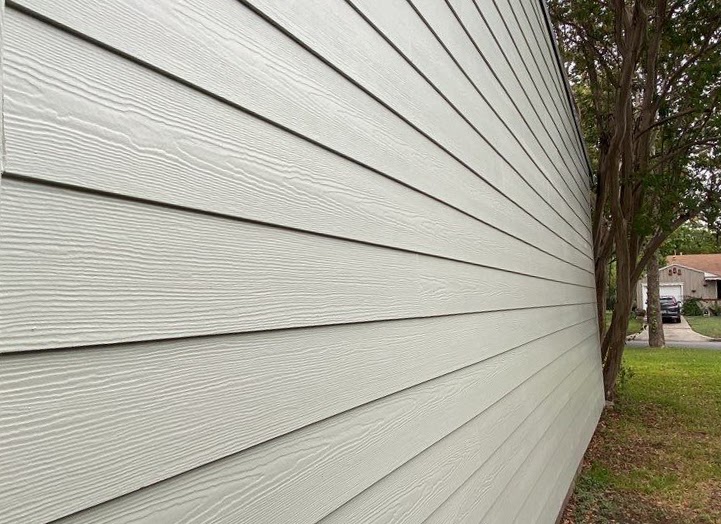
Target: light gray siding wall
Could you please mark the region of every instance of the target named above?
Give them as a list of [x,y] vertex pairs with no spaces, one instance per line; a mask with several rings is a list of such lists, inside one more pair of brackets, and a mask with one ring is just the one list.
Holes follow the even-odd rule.
[[294,522],[553,522],[597,421],[603,401],[594,301],[586,159],[541,3],[514,0],[254,1],[15,0],[3,10],[3,137],[7,152],[0,204],[0,522]]
[[0,191],[1,189],[1,183],[2,173],[4,172],[5,158],[4,135],[5,137],[4,128],[4,114],[3,107],[4,99],[3,88],[4,82],[2,81],[3,61],[2,51],[3,47],[4,25],[5,0],[0,0]]

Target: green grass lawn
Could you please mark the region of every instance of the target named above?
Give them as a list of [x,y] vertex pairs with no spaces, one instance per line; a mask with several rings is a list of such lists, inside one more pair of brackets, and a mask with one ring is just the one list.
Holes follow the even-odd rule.
[[[627,335],[635,334],[641,331],[643,327],[642,321],[635,318],[635,317],[630,319],[628,324],[627,331]],[[610,324],[612,316],[612,311],[606,311],[605,317],[607,326]]]
[[713,338],[721,338],[721,317],[709,316],[711,317],[695,316],[686,316],[686,318],[693,330],[703,335]]
[[589,524],[594,523],[662,524],[681,523],[721,523],[721,352],[708,350],[654,349],[627,348],[624,359],[625,377],[620,386],[618,400],[614,407],[605,411],[585,458],[582,472],[564,517],[563,523]]

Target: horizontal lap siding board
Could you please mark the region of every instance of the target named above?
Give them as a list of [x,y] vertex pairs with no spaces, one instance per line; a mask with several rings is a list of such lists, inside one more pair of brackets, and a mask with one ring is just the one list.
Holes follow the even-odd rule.
[[[590,210],[593,205],[593,192],[591,188],[593,169],[588,154],[587,146],[581,128],[581,118],[558,46],[558,40],[554,31],[550,13],[547,5],[538,2],[533,5],[533,9],[528,9],[523,12],[533,24],[535,19],[540,28],[541,52],[551,71],[557,71],[555,76],[562,86],[561,91],[565,101],[571,109],[571,118],[575,125],[575,132],[573,136],[574,143],[581,152],[581,160],[582,166],[578,173],[581,179],[582,187],[586,188],[587,204]],[[526,6],[521,4],[522,8]]]
[[[519,34],[523,37],[516,40],[522,54],[527,57],[527,62],[533,70],[537,71],[538,75],[546,89],[549,97],[559,109],[563,118],[572,128],[574,120],[573,113],[565,96],[564,90],[560,84],[561,76],[557,74],[557,68],[550,65],[544,53],[545,49],[543,41],[547,36],[547,32],[541,37],[537,32],[542,26],[542,19],[533,16],[534,22],[528,18],[528,9],[520,2],[513,0],[507,0],[500,4],[502,14],[508,23],[518,28]],[[536,15],[536,11],[531,7],[531,14]],[[572,137],[578,136],[572,133]]]
[[[498,84],[506,98],[504,106],[511,112],[506,119],[510,122],[515,122],[514,127],[522,133],[528,128],[531,134],[526,140],[538,143],[543,157],[547,158],[554,167],[553,171],[562,178],[557,185],[562,192],[569,191],[580,205],[581,212],[588,217],[588,209],[584,198],[587,188],[576,179],[579,170],[583,172],[582,164],[575,162],[576,156],[561,152],[564,142],[565,134],[556,135],[559,131],[556,122],[547,124],[539,119],[540,125],[526,121],[539,111],[527,99],[526,86],[517,83],[517,77],[509,67],[505,50],[498,45],[489,27],[479,30],[478,26],[486,24],[471,0],[455,0],[444,3],[436,0],[414,0],[414,4],[444,43],[454,59],[479,89],[486,91],[488,85]],[[556,131],[552,137],[549,129]],[[497,32],[503,28],[492,28]]]
[[[445,97],[456,105],[478,129],[487,129],[488,118],[478,110],[487,105],[511,118],[508,112],[509,101],[500,92],[491,75],[479,60],[474,71],[481,69],[481,73],[471,78],[466,77],[463,70],[457,67],[441,45],[406,1],[402,0],[380,3],[367,0],[353,0],[353,4],[372,23],[436,85],[442,90]],[[538,169],[532,168],[526,162],[528,154],[513,139],[506,146],[515,145],[518,152],[513,155],[514,162],[526,178]],[[566,202],[561,207],[566,210],[567,218],[574,220],[574,234],[583,237],[583,243],[587,245],[587,224],[577,214],[569,213]],[[533,189],[546,188],[549,192],[552,188],[563,198],[563,194],[545,181],[538,177]],[[485,102],[473,88],[479,86],[470,81],[480,77],[484,78],[479,82],[483,87],[482,93],[489,101]],[[513,133],[518,134],[523,132],[522,126],[514,125]],[[556,197],[545,193],[546,200]],[[446,11],[445,7],[441,5],[441,12]],[[573,200],[569,195],[565,200]]]
[[[586,189],[586,194],[590,196],[591,192],[591,176],[592,169],[586,146],[581,129],[581,122],[570,83],[565,69],[565,65],[558,50],[555,32],[548,7],[539,2],[529,4],[521,3],[520,7],[530,24],[537,24],[539,29],[538,36],[539,51],[552,79],[558,83],[560,87],[559,93],[564,104],[568,109],[572,147],[579,152],[580,167],[577,173],[580,179],[582,187]],[[587,199],[587,206],[591,205]]]
[[574,148],[574,139],[555,114],[550,115],[545,101],[534,87],[533,83],[528,81],[518,67],[513,67],[513,56],[511,50],[501,44],[501,39],[507,38],[506,28],[499,22],[495,24],[489,24],[488,9],[496,9],[492,6],[482,12],[477,7],[473,0],[449,0],[448,4],[474,44],[482,55],[491,61],[491,66],[502,84],[512,93],[518,93],[511,99],[535,131],[536,136],[549,138],[544,142],[551,155],[556,154],[564,159],[571,171],[567,175],[580,190],[585,202],[588,203],[587,167],[585,161]]
[[[562,96],[557,90],[553,78],[558,76],[555,70],[551,72],[540,64],[537,56],[539,43],[536,39],[533,28],[529,26],[520,8],[514,5],[513,0],[492,0],[503,22],[504,27],[507,27],[514,44],[517,54],[531,78],[535,79],[542,95],[548,102],[549,106],[555,110],[558,116],[566,125],[571,139],[575,139],[576,135],[573,131],[574,123],[573,118]],[[573,140],[574,148],[578,147],[577,141]],[[475,0],[483,3],[489,0]]]
[[459,521],[463,518],[552,522],[603,405],[584,154],[565,94],[540,9],[511,0],[415,0],[284,3],[261,0],[173,1],[11,0],[4,15],[2,81],[6,162],[0,197],[0,522],[237,522],[262,523]]
[[2,74],[4,70],[3,55],[2,50],[4,46],[4,41],[5,29],[4,25],[5,7],[5,0],[0,0],[0,184],[5,169],[5,165],[4,116],[4,82],[2,79]]
[[0,329],[3,333],[0,352],[332,324],[593,302],[593,289],[458,262],[276,228],[21,181],[7,178],[4,182],[2,217],[0,223],[4,255],[0,260],[0,272],[6,280],[0,292]]
[[[558,515],[565,497],[576,473],[595,428],[603,403],[597,402],[593,407],[583,403],[584,396],[580,395],[574,402],[577,406],[576,411],[565,420],[554,423],[556,433],[547,435],[534,446],[528,459],[514,477],[486,516],[487,522],[507,522],[517,524],[525,524],[531,522],[552,522]],[[595,387],[601,389],[600,379],[596,378]]]
[[[494,95],[490,103],[504,113],[504,120],[513,125],[514,135],[525,135],[523,121],[515,122],[517,112],[510,109],[512,98],[502,91],[494,76],[495,72],[490,64],[500,59],[498,50],[490,56],[489,64],[480,58],[472,42],[465,33],[447,4],[437,0],[412,0],[412,5],[443,48],[440,62],[453,60],[458,71],[468,80],[475,90],[485,96]],[[539,164],[544,162],[540,154],[532,155],[528,152],[529,144],[534,141],[527,134],[524,143],[510,141],[506,147],[522,148],[514,157],[514,162],[523,173],[536,174],[529,180],[535,187],[552,187],[573,212],[578,220],[575,224],[581,224],[583,235],[588,233],[588,212],[578,194],[574,192],[577,188],[567,183],[558,167],[547,165],[543,169]],[[434,56],[429,53],[424,56],[416,54],[418,60],[425,62]],[[392,34],[402,33],[402,27],[396,21]],[[369,0],[357,0],[367,7]],[[496,99],[504,100],[503,104],[494,103]],[[456,81],[446,85],[458,85],[461,81]],[[484,122],[483,118],[476,120],[480,125]],[[532,164],[528,163],[526,157],[531,159]],[[566,208],[558,206],[559,211]],[[466,106],[468,112],[472,107]]]
[[[580,117],[577,106],[573,97],[572,89],[557,44],[557,38],[552,27],[551,16],[547,5],[536,2],[529,5],[522,3],[518,4],[525,18],[534,29],[537,38],[540,54],[548,70],[557,74],[552,74],[552,79],[559,85],[559,92],[565,105],[568,109],[571,122],[576,122],[576,132],[573,136],[577,147],[583,152],[582,156],[585,161],[584,167],[590,172],[591,167],[584,138],[580,128]],[[584,176],[584,182],[588,185],[590,178]]]
[[[553,37],[548,33],[546,24],[542,14],[535,9],[531,6],[514,0],[508,0],[499,4],[502,8],[502,15],[516,32],[525,38],[516,38],[516,42],[526,59],[526,64],[531,70],[533,75],[537,72],[536,78],[540,81],[538,85],[544,86],[549,100],[555,102],[561,113],[563,121],[567,122],[573,143],[573,147],[577,150],[585,152],[585,147],[580,139],[579,133],[573,131],[578,125],[576,118],[565,91],[560,84],[565,80],[559,72],[559,66],[555,59],[546,54],[547,48],[544,42]],[[587,174],[589,166],[578,174]],[[590,165],[586,162],[585,167]]]
[[[548,71],[548,77],[553,84],[554,94],[562,105],[568,117],[569,124],[575,121],[575,115],[563,84],[565,79],[563,73],[559,74],[558,63],[555,59],[554,53],[549,44],[555,36],[548,33],[545,17],[542,13],[540,2],[533,5],[510,0],[509,4],[520,25],[527,24],[524,28],[524,34],[529,43],[530,49],[536,59],[540,71]],[[575,132],[574,136],[577,146],[584,150],[579,140],[579,134]]]
[[581,130],[581,119],[565,69],[565,65],[558,50],[556,37],[552,25],[551,16],[546,5],[537,2],[530,6],[520,4],[526,18],[532,24],[536,23],[539,28],[538,36],[540,52],[545,64],[548,68],[549,74],[561,84],[560,94],[565,104],[569,107],[570,115],[569,121],[576,130],[572,134],[572,139],[575,149],[581,152],[581,166],[576,174],[576,178],[581,180],[580,185],[584,190],[586,206],[589,210],[593,208],[594,194],[591,186],[593,171],[588,154],[586,143]]
[[[494,313],[242,335],[51,352],[31,352],[8,357],[0,373],[0,406],[23,431],[10,431],[14,424],[0,426],[4,445],[0,455],[0,485],[4,494],[2,514],[15,515],[27,510],[52,518],[87,507],[240,451],[293,430],[433,378],[494,358],[504,360],[503,354],[516,355],[513,362],[536,351],[555,355],[586,335],[593,320],[593,305],[581,308],[569,306],[539,311],[520,311],[516,317]],[[47,475],[46,463],[63,465],[55,475]],[[96,478],[114,479],[98,487]],[[54,419],[67,421],[58,427],[53,424]],[[520,328],[537,321],[530,331]]]
[[[532,489],[520,494],[524,501],[514,520],[515,524],[550,521],[558,515],[567,492],[567,486],[571,485],[593,433],[597,417],[602,407],[598,406],[596,412],[589,410],[581,410],[576,419],[569,424],[569,429],[560,441],[548,441],[544,443],[553,450],[549,454],[540,453],[538,449],[534,450],[533,464],[536,468],[526,473],[526,477],[533,478]],[[516,484],[516,490],[522,483]]]
[[[545,244],[535,247],[432,199],[251,116],[151,72],[124,59],[13,12],[9,26],[12,44],[7,51],[6,73],[8,140],[12,155],[9,169],[12,173],[138,197],[191,208],[410,250],[590,286],[594,283],[587,259],[578,253],[568,263],[547,253]],[[519,237],[533,238],[532,230],[505,223],[503,227]],[[532,257],[533,268],[525,262]]]
[[[564,66],[557,54],[555,37],[552,33],[553,29],[549,20],[545,19],[547,7],[538,2],[533,5],[521,3],[513,3],[513,0],[505,0],[506,5],[511,5],[516,9],[512,12],[518,13],[516,17],[519,21],[521,16],[525,17],[525,21],[542,29],[537,40],[540,53],[547,67],[550,78],[560,86],[559,94],[562,99],[553,101],[561,104],[567,116],[564,120],[570,136],[573,149],[578,152],[582,164],[578,174],[587,175],[590,168],[588,153],[582,143],[582,136],[575,112],[571,109],[567,91],[560,85],[569,83],[563,70]],[[589,177],[583,176],[583,182],[588,188]],[[523,33],[526,38],[530,40],[531,35]]]
[[[409,78],[421,78],[412,67],[418,67],[424,73],[424,65],[415,63],[415,57],[409,57],[410,64],[370,26],[364,23],[348,2],[329,0],[316,0],[299,3],[264,0],[249,0],[249,4],[280,25],[301,42],[317,52],[392,107],[432,135],[434,129],[439,141],[463,157],[487,158],[492,151],[478,147],[483,145],[478,137],[487,137],[490,143],[506,158],[512,158],[516,168],[530,183],[532,188],[546,188],[543,197],[570,217],[571,226],[585,235],[587,214],[583,207],[540,176],[543,172],[533,154],[517,136],[522,133],[522,126],[510,125],[499,115],[496,106],[508,104],[507,97],[487,81],[484,96],[490,95],[490,103],[479,96],[446,56],[433,55],[429,58],[445,71],[453,72],[449,82],[436,86],[452,102],[462,99],[465,103],[450,106],[428,81],[409,82]],[[416,17],[410,8],[406,16],[394,16],[396,27],[401,27],[403,35],[413,34],[414,45],[418,48],[424,47],[421,41],[435,38],[430,31],[408,27],[409,21]],[[407,6],[405,0],[391,0],[374,4],[386,13],[395,11],[393,4],[397,3]],[[384,36],[394,42],[397,30]]]
[[[501,11],[508,11],[507,0],[471,0],[485,19],[511,62],[514,71],[526,84],[526,91],[535,93],[534,102],[546,111],[550,120],[557,121],[564,131],[568,153],[583,156],[582,150],[577,141],[574,122],[564,118],[564,114],[557,106],[556,101],[552,99],[544,89],[543,79],[536,76],[531,57],[520,54],[519,48],[523,46],[523,36],[515,25],[513,19],[507,20],[502,16]],[[581,165],[585,164],[581,160]]]
[[[532,191],[551,192],[548,184],[530,189],[497,154],[491,152],[479,138],[464,154],[475,155],[474,172],[428,139],[369,95],[236,0],[216,0],[200,3],[165,0],[151,3],[127,0],[111,3],[77,0],[60,3],[43,0],[22,0],[21,4],[196,86],[232,104],[238,105],[422,191],[476,216],[483,208],[487,214],[490,206],[497,220],[524,221],[537,230],[551,251],[566,259],[565,250],[578,250],[582,256],[588,256],[588,238],[577,233],[566,221],[575,216],[569,211],[560,215]],[[478,156],[481,150],[488,151],[485,156]],[[84,17],[72,16],[83,11]],[[479,171],[488,181],[478,177]]]
[[[542,451],[551,446],[563,446],[564,435],[570,437],[593,432],[600,413],[598,394],[602,386],[600,375],[595,372],[574,395],[564,391],[564,399],[570,399],[567,405],[560,413],[539,422],[540,426],[526,427],[524,431],[517,432],[455,492],[425,521],[429,524],[462,523],[474,523],[478,522],[499,523],[513,522],[516,513],[520,508],[520,501],[516,498],[505,498],[505,493],[513,493],[513,485],[514,475],[525,462],[534,459],[535,453]],[[558,500],[559,506],[568,489],[570,482],[558,487],[563,490]],[[529,522],[553,522],[556,514],[549,519]],[[581,457],[573,452],[577,465]],[[595,399],[595,404],[589,405],[589,399]],[[574,425],[577,420],[583,421]]]
[[581,347],[574,347],[493,406],[414,458],[325,518],[322,524],[381,523],[421,522],[428,517],[516,432],[528,438],[529,430],[536,431],[552,411],[555,402],[560,410],[566,387],[571,392],[581,393],[580,386],[595,369],[593,360],[595,349],[590,342]]
[[[545,342],[533,343],[491,359],[405,390],[250,449],[246,452],[229,457],[81,513],[67,521],[75,523],[134,522],[190,522],[198,519],[210,522],[291,522],[295,524],[312,523],[323,517],[450,433],[467,423],[571,348],[574,352],[594,343],[585,327],[558,334]],[[530,365],[522,365],[534,354]]]

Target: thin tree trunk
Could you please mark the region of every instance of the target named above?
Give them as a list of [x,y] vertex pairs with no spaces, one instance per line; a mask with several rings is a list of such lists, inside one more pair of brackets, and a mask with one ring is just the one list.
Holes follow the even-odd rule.
[[599,336],[602,341],[606,331],[605,315],[607,303],[607,294],[609,273],[608,269],[608,265],[605,261],[599,262],[597,260],[595,270],[596,302],[597,308]]
[[632,269],[626,260],[622,260],[627,257],[622,256],[617,261],[616,273],[617,277],[617,298],[610,325],[603,340],[602,349],[604,357],[604,387],[607,400],[611,401],[615,399],[617,377],[621,368],[623,352],[626,340],[626,332],[632,304],[630,291],[632,287],[631,276]]
[[650,259],[647,268],[648,275],[647,279],[648,299],[647,309],[649,336],[649,347],[665,347],[665,341],[660,305],[659,266],[658,256],[655,253]]

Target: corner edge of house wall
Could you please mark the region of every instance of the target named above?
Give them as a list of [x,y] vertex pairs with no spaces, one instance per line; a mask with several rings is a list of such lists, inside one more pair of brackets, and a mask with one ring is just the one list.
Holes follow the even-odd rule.
[[554,522],[556,524],[561,524],[563,520],[563,517],[575,488],[577,482],[582,470],[585,453],[580,460],[568,490],[561,505],[559,512]]

